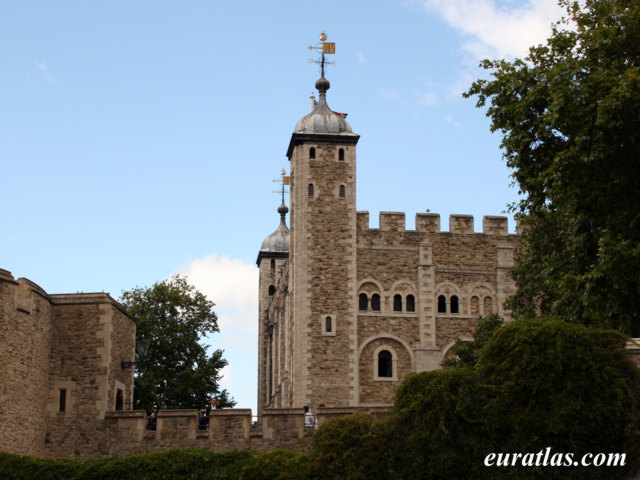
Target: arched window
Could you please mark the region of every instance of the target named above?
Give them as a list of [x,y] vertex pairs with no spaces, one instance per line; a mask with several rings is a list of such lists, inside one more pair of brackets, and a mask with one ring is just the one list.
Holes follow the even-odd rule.
[[446,299],[444,295],[440,295],[439,297],[438,295],[438,313],[446,313]]
[[476,295],[471,298],[471,312],[469,312],[473,315],[478,315],[479,313],[479,299]]
[[406,311],[409,312],[415,312],[415,299],[414,295],[409,294],[411,295],[407,295],[406,300]]
[[378,377],[392,377],[393,375],[392,354],[387,350],[381,350],[378,355]]
[[308,186],[308,195],[311,199],[314,195],[314,187],[312,183],[311,182]]
[[485,297],[484,302],[484,315],[487,315],[493,313],[493,305],[492,298],[490,297]]
[[344,185],[340,185],[339,192],[339,197],[343,199],[345,198],[346,194],[345,186]]
[[371,298],[371,307],[373,311],[380,311],[380,295],[376,293],[374,293]]
[[367,311],[368,307],[368,301],[367,294],[362,292],[359,296],[359,310],[362,311]]
[[270,285],[268,291],[269,296],[270,296],[274,295],[275,291],[275,287],[274,285]]
[[329,316],[328,315],[325,319],[325,332],[329,333],[332,332],[332,318]]
[[339,161],[344,161],[344,149],[342,148],[340,148],[338,154],[339,152],[338,158],[339,156]]
[[452,313],[459,313],[459,306],[458,297],[454,295],[455,296],[451,296],[450,303],[451,314]]
[[402,297],[400,294],[396,294],[395,296],[394,294],[393,308],[394,312],[401,312],[402,310]]
[[316,151],[315,147],[311,147],[309,150],[309,158],[311,159],[315,159],[316,157]]

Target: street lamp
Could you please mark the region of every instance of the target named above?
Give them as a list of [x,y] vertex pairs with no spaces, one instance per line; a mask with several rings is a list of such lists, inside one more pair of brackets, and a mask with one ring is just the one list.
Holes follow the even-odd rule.
[[135,350],[139,359],[138,361],[127,361],[121,360],[121,368],[124,369],[132,367],[132,366],[143,362],[146,355],[148,351],[149,345],[146,341],[143,334],[141,339],[136,342],[136,346]]

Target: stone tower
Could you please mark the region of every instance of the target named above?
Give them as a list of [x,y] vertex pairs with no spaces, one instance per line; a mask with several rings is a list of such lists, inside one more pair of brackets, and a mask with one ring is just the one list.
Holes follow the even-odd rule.
[[296,124],[287,152],[290,163],[290,228],[287,252],[276,253],[270,242],[284,231],[285,206],[280,207],[282,227],[266,239],[257,261],[260,268],[259,412],[281,408],[299,408],[308,404],[314,411],[322,404],[329,408],[386,408],[392,404],[394,391],[410,373],[437,369],[451,355],[456,339],[470,339],[480,316],[497,313],[510,320],[504,301],[515,291],[515,282],[508,276],[519,237],[508,233],[506,217],[484,216],[481,232],[475,232],[473,216],[456,214],[449,217],[449,231],[440,230],[440,215],[428,212],[416,214],[415,230],[406,230],[403,212],[380,212],[379,228],[369,228],[369,212],[356,212],[356,146],[359,139],[344,118],[330,110],[326,102],[329,83],[323,74],[316,84],[320,102]]
[[291,235],[289,275],[292,340],[291,389],[287,406],[298,407],[322,403],[355,404],[355,395],[357,374],[354,370],[356,363],[351,361],[357,352],[356,280],[356,145],[360,136],[354,134],[345,119],[331,111],[327,104],[326,93],[331,84],[323,75],[316,83],[319,94],[319,101],[315,109],[298,122],[292,135],[287,154],[290,161],[291,177],[290,199],[291,203]]
[[274,374],[276,368],[274,352],[276,348],[274,344],[278,333],[272,322],[269,321],[269,306],[276,290],[277,285],[281,282],[285,263],[289,256],[289,230],[286,224],[285,217],[289,210],[284,203],[284,189],[283,191],[283,202],[278,209],[281,218],[278,228],[263,241],[257,260],[259,271],[259,352],[258,397],[257,408],[260,413],[265,406],[270,404],[270,400],[273,396]]

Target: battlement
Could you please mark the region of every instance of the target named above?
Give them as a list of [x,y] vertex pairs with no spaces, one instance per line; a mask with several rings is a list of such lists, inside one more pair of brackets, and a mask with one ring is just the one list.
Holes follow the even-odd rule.
[[[380,212],[379,217],[379,229],[371,229],[369,226],[369,211],[357,211],[357,231],[364,232],[369,230],[385,232],[404,232],[411,231],[429,233],[444,233],[467,234],[474,234],[474,217],[471,215],[453,214],[449,216],[449,232],[441,231],[440,219],[440,215],[433,213],[417,213],[415,219],[416,230],[406,230],[405,212]],[[508,235],[508,221],[506,217],[498,216],[483,216],[483,231],[479,233],[490,235]]]
[[[317,428],[305,427],[303,408],[265,409],[261,417],[252,417],[251,409],[225,409],[212,411],[207,424],[203,429],[199,429],[199,415],[197,410],[161,410],[157,413],[155,430],[148,429],[147,415],[144,410],[107,412],[104,419],[99,421],[94,435],[82,437],[84,444],[59,442],[47,444],[47,456],[89,458],[103,456],[121,456],[163,450],[170,448],[197,448],[226,453],[235,449],[266,451],[279,447],[284,448],[302,449]],[[353,407],[326,407],[318,410],[314,416],[318,425],[330,419],[362,411],[378,416],[388,415],[389,408],[380,407],[361,409]]]

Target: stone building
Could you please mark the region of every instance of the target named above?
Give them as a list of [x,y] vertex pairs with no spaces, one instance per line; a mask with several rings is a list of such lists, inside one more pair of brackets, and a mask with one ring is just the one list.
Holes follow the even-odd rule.
[[381,212],[378,229],[369,228],[369,213],[356,211],[356,147],[359,139],[345,119],[331,111],[325,97],[330,86],[324,75],[316,82],[320,101],[295,127],[286,153],[290,163],[290,231],[284,219],[288,209],[283,203],[278,210],[281,217],[279,228],[264,240],[257,259],[259,270],[259,335],[258,414],[274,408],[327,407],[381,407],[391,405],[394,388],[411,372],[438,369],[456,338],[470,338],[479,316],[496,312],[510,319],[503,302],[516,288],[507,273],[512,266],[517,235],[509,234],[505,217],[484,216],[482,233],[475,233],[472,215],[450,215],[448,232],[440,230],[440,216],[432,213],[416,214],[416,230],[405,230],[405,213]]
[[133,393],[133,371],[121,368],[121,359],[132,360],[134,355],[135,323],[118,302],[105,293],[49,294],[29,280],[21,278],[16,281],[8,271],[0,269],[0,362],[3,366],[0,375],[0,451],[35,456],[73,456],[86,457],[95,454],[98,433],[107,412],[122,409],[131,402]]

